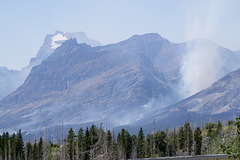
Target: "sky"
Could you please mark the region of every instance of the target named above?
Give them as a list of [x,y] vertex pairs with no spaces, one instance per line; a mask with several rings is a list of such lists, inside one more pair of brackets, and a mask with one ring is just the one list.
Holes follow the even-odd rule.
[[136,34],[157,33],[171,41],[178,43],[197,38],[204,38],[212,41],[222,46],[235,51],[240,49],[240,0],[144,0],[41,0],[37,1],[29,0],[0,0],[0,66],[12,69],[20,69],[28,64],[31,58],[36,56],[38,51],[41,46],[46,35],[53,33],[57,30],[67,32],[74,32],[81,31],[85,32],[87,36],[98,41],[102,44],[116,43],[126,39]]

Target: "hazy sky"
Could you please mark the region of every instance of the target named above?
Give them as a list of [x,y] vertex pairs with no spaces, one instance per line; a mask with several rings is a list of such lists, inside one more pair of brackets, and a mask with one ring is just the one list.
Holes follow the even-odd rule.
[[91,38],[97,40],[103,44],[114,43],[128,38],[135,34],[141,34],[155,32],[168,39],[174,42],[183,42],[195,38],[205,38],[213,41],[227,48],[234,50],[240,50],[240,0],[41,0],[37,1],[29,0],[0,0],[0,66],[5,66],[11,69],[19,69],[25,66],[29,63],[30,58],[34,57],[42,44],[46,34],[54,33],[57,30],[69,32],[83,31]]

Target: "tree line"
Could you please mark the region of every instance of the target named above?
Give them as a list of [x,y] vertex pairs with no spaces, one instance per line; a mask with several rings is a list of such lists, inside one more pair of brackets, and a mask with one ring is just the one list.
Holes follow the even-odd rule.
[[239,137],[240,131],[239,126],[235,126],[235,121],[229,121],[225,126],[219,121],[216,123],[206,123],[204,127],[191,126],[191,125],[188,119],[182,127],[155,131],[155,122],[153,122],[153,132],[145,135],[142,128],[139,129],[138,134],[131,134],[123,128],[118,134],[114,133],[114,130],[111,131],[103,127],[102,123],[99,128],[95,125],[93,125],[89,128],[80,128],[76,134],[71,127],[65,138],[62,136],[61,144],[58,142],[55,144],[47,140],[47,129],[46,131],[44,139],[41,137],[37,140],[24,142],[21,133],[20,129],[16,134],[14,133],[10,136],[8,132],[4,132],[0,137],[0,160],[13,160],[17,159],[36,160],[59,159],[82,160],[106,160],[125,159],[148,158],[153,157],[198,155],[227,153],[239,153]]

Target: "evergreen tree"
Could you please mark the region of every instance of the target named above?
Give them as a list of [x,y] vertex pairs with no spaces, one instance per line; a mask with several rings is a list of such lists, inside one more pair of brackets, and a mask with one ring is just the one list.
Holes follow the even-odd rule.
[[107,154],[106,158],[110,160],[114,159],[113,158],[113,152],[112,148],[113,150],[112,144],[113,146],[112,138],[113,140],[110,130],[108,130],[106,136],[106,141],[105,139],[106,143],[106,156]]
[[127,130],[125,133],[125,149],[126,157],[128,160],[131,156],[132,148],[132,140],[131,136]]
[[176,129],[174,128],[172,135],[172,141],[171,152],[171,156],[175,156],[176,154],[177,144],[177,140]]
[[38,159],[38,146],[36,140],[36,138],[34,141],[32,155],[33,153],[33,159],[36,160]]
[[10,139],[11,150],[11,154],[10,152],[12,159],[16,159],[16,155],[17,157],[16,152],[16,135],[14,132]]
[[222,123],[219,121],[218,121],[216,133],[218,136],[222,131]]
[[24,144],[21,132],[21,129],[19,129],[18,133],[17,131],[16,140],[16,157],[21,158],[19,159],[24,159]]
[[137,154],[138,158],[144,158],[145,157],[144,148],[144,136],[143,132],[142,127],[141,127],[138,134],[137,145]]
[[41,136],[38,144],[38,159],[41,160],[43,159],[43,140]]
[[84,139],[84,152],[85,152],[84,156],[84,160],[89,160],[90,158],[90,147],[91,143],[90,134],[88,130],[88,128],[86,128]]
[[145,153],[146,157],[151,157],[152,155],[152,135],[148,134],[147,137],[145,144],[146,142],[145,147],[146,145],[146,155]]
[[98,131],[96,126],[94,125],[92,125],[89,131],[91,140],[91,144],[90,142],[92,148],[94,148],[94,146],[98,141]]
[[179,130],[178,137],[179,145],[179,149],[182,150],[185,148],[185,137],[183,128],[182,126]]
[[166,133],[163,131],[158,131],[156,134],[156,142],[157,152],[159,155],[160,156],[164,156],[166,152]]
[[80,160],[84,159],[83,158],[83,154],[84,140],[84,132],[82,128],[80,128],[78,134],[77,138],[78,140],[78,150],[80,154],[80,155],[77,156],[80,157]]
[[68,145],[68,152],[70,159],[70,160],[74,159],[74,140],[75,142],[74,138],[75,138],[74,132],[72,128],[71,127],[68,133],[67,139]]
[[196,155],[201,155],[201,151],[202,141],[202,134],[201,136],[202,132],[201,130],[198,126],[197,128],[194,132],[194,137],[196,145]]
[[117,138],[117,142],[118,148],[117,146],[118,154],[118,159],[126,159],[125,144],[126,141],[125,136],[125,129],[123,129],[122,128],[121,133],[118,134]]
[[26,158],[30,160],[31,158],[32,160],[32,146],[30,142],[31,141],[27,142],[26,147],[26,152],[28,152],[24,154],[26,154]]

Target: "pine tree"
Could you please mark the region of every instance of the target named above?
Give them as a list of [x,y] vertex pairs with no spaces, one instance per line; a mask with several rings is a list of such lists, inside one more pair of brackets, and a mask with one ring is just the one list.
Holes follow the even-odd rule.
[[10,139],[11,147],[11,155],[12,159],[14,159],[15,160],[17,156],[16,151],[16,135],[17,134],[13,133]]
[[144,158],[145,153],[144,152],[144,136],[143,132],[142,127],[141,127],[138,134],[137,145],[137,154],[138,158]]
[[78,151],[80,151],[80,156],[78,155],[80,158],[80,160],[83,160],[83,154],[84,140],[84,132],[82,128],[80,128],[78,134],[77,138],[78,140],[78,149],[79,147]]
[[126,157],[128,160],[131,156],[132,148],[132,140],[131,136],[127,130],[125,133],[125,141],[126,139],[125,145],[125,149]]
[[30,159],[28,160],[32,159],[32,146],[30,140],[28,143],[27,141],[26,148],[26,154],[25,152],[26,156],[26,159]]
[[125,131],[126,130],[122,129],[121,133],[118,133],[117,140],[117,155],[118,159],[125,159],[125,153],[123,145],[125,141],[125,137],[122,136],[122,133],[126,134],[125,133]]
[[170,155],[175,156],[176,155],[177,141],[176,129],[174,127],[173,134],[172,132],[173,137],[172,150],[172,154]]
[[120,139],[120,146],[121,144],[120,148],[121,146],[121,153],[122,151],[121,155],[123,156],[120,156],[124,159],[126,159],[126,140],[125,133],[125,129],[123,129],[121,130]]
[[113,153],[112,147],[112,143],[113,145],[112,140],[112,136],[110,130],[108,130],[106,136],[106,141],[105,139],[106,145],[106,156],[107,154],[106,158],[110,160],[112,160],[113,159],[112,154],[113,156],[112,151]]
[[33,146],[33,152],[32,150],[33,156],[33,158],[34,160],[38,159],[38,146],[35,138]]
[[98,134],[97,127],[94,125],[92,125],[89,131],[91,140],[91,147],[94,148],[94,146],[98,141]]
[[16,155],[18,156],[15,156],[21,158],[19,159],[24,159],[24,144],[21,132],[21,129],[19,129],[18,133],[17,131],[16,142]]
[[88,128],[86,128],[84,139],[84,153],[85,151],[84,156],[84,160],[89,160],[90,158],[90,147],[91,143],[90,134],[88,130]]
[[166,152],[166,133],[163,131],[158,131],[156,134],[156,142],[157,152],[160,156],[164,156]]
[[43,159],[43,140],[41,136],[38,144],[38,159],[41,160]]
[[179,145],[179,149],[182,150],[185,148],[185,136],[184,131],[182,126],[179,130],[178,137]]
[[145,153],[146,151],[145,156],[147,158],[152,157],[152,135],[148,134],[145,142]]
[[67,139],[68,145],[68,152],[70,159],[71,160],[74,158],[74,145],[75,137],[74,132],[72,128],[71,127],[68,133]]
[[194,137],[196,145],[196,155],[201,155],[201,151],[202,141],[202,134],[201,136],[202,132],[201,130],[198,126],[197,128],[194,132]]

